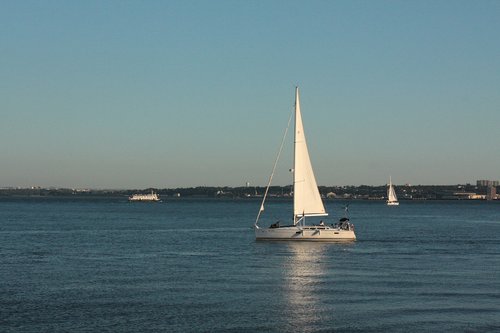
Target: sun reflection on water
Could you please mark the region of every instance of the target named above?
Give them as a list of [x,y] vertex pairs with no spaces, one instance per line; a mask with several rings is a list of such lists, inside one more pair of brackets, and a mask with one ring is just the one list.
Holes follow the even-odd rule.
[[322,306],[321,301],[325,286],[328,284],[328,277],[327,256],[328,248],[331,244],[307,242],[290,242],[288,245],[289,255],[287,259],[283,264],[283,268],[282,272],[283,276],[284,300],[287,305],[290,326],[301,331],[309,331],[319,324],[322,318],[325,314],[325,310]]

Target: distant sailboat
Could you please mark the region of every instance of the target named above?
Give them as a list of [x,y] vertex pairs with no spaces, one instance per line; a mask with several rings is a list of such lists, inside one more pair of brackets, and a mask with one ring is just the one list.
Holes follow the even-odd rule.
[[282,226],[277,222],[266,228],[262,228],[258,226],[259,219],[264,209],[265,202],[268,192],[285,140],[288,127],[285,131],[279,152],[277,157],[254,225],[256,238],[258,240],[293,240],[338,241],[355,240],[354,226],[349,221],[348,217],[341,218],[339,222],[335,224],[327,225],[322,221],[315,225],[306,225],[306,218],[327,216],[317,185],[309,156],[302,120],[300,109],[299,96],[299,91],[297,87],[295,90],[295,112],[294,158],[293,179],[293,194],[294,198],[293,209],[293,224]]
[[390,176],[390,180],[387,192],[387,205],[394,206],[400,205],[399,204],[394,188],[394,187],[392,184],[392,180]]

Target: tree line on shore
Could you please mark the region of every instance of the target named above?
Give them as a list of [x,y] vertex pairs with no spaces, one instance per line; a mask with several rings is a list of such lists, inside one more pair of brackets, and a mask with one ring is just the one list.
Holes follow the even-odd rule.
[[[0,189],[0,196],[65,196],[96,197],[129,196],[136,193],[149,193],[153,191],[157,193],[162,197],[201,197],[224,198],[252,198],[261,197],[265,191],[265,187],[260,186],[252,187],[248,186],[236,187],[229,187],[200,186],[196,187],[176,188],[115,189],[82,189],[60,188],[42,188],[38,187],[24,188],[6,188]],[[464,185],[408,185],[396,186],[396,192],[400,200],[422,200],[445,199],[457,199],[457,193],[471,193],[482,194],[486,193],[486,187],[466,184]],[[320,193],[326,199],[351,199],[382,200],[386,198],[386,185],[375,186],[361,185],[359,186],[319,186]],[[270,186],[268,196],[278,198],[293,198],[292,185],[287,186]]]

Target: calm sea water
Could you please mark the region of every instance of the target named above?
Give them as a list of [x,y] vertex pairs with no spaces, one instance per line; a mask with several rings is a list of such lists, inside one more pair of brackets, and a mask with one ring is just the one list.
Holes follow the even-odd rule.
[[[387,207],[381,202],[353,202],[350,207],[351,220],[356,226],[358,241],[350,244],[274,242],[256,242],[251,228],[260,203],[253,200],[175,200],[154,204],[129,203],[122,199],[75,200],[34,198],[30,199],[0,199],[0,331],[5,332],[405,332],[500,332],[500,202],[402,202],[399,207]],[[273,218],[290,216],[291,202],[271,202],[267,210]],[[342,202],[327,202],[327,208],[337,219],[342,213]]]

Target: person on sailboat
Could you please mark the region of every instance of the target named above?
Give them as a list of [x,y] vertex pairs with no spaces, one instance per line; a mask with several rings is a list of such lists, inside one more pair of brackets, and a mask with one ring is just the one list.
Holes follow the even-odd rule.
[[278,221],[272,224],[271,224],[270,228],[279,228],[280,223],[279,219]]

